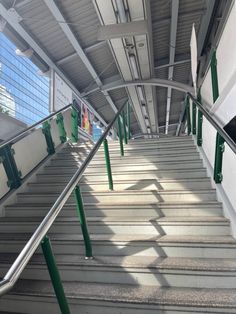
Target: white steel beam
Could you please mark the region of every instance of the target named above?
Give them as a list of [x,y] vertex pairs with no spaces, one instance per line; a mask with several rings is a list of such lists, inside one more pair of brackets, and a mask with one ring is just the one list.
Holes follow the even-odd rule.
[[[177,31],[178,18],[179,4],[179,0],[172,0],[171,5],[171,20],[170,39],[169,60],[170,64],[174,63],[175,59],[175,54]],[[167,96],[166,117],[166,126],[165,133],[168,134],[168,127],[169,123],[170,109],[171,101],[172,91],[171,87],[168,87]],[[174,67],[170,66],[168,70],[168,79],[171,80],[173,79],[173,75]]]
[[[45,3],[57,21],[60,21],[59,25],[67,37],[73,47],[84,64],[96,83],[99,87],[102,87],[102,82],[95,70],[78,41],[70,28],[61,12],[57,6],[54,0],[44,0]],[[115,113],[118,111],[113,101],[109,95],[110,94],[104,94],[104,95],[111,107]]]
[[[16,13],[15,9],[7,10],[0,2],[0,9],[1,15],[22,38],[42,59],[51,69],[55,70],[74,92],[81,97],[81,95],[79,91],[78,90],[52,60],[38,44],[26,31],[22,26],[20,23],[21,19],[17,12]],[[86,100],[82,99],[86,104],[88,107],[101,122],[106,126],[108,125],[105,121]]]
[[[152,79],[145,80],[125,81],[120,81],[122,80],[115,81],[111,83],[105,84],[101,87],[102,91],[109,91],[117,89],[124,87],[134,86],[141,85],[146,85],[164,87],[175,89],[181,91],[185,93],[190,92],[188,93],[193,93],[194,91],[193,87],[189,85],[172,80],[169,80],[154,78]],[[83,96],[86,96],[95,92],[99,90],[99,88],[97,87],[90,90],[83,94]]]

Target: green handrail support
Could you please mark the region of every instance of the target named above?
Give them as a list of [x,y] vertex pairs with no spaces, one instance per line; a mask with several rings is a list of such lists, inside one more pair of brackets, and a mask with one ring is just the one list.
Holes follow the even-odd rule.
[[49,121],[45,121],[42,125],[42,131],[45,137],[47,145],[47,150],[50,155],[55,153],[55,148],[53,140],[51,134],[51,127]]
[[215,156],[214,173],[214,177],[215,183],[221,183],[223,179],[222,170],[222,166],[224,147],[224,143],[225,141],[222,136],[218,133],[217,132],[216,141],[216,147]]
[[110,160],[108,144],[107,140],[106,138],[103,142],[104,147],[104,151],[106,164],[108,179],[109,185],[109,189],[112,190],[113,190],[113,183],[111,167]]
[[7,144],[9,145],[6,145],[0,149],[0,155],[1,161],[2,163],[8,179],[7,185],[8,185],[10,189],[18,188],[21,184],[21,173],[22,172],[18,171],[14,156],[15,151],[11,148],[11,144]]
[[90,238],[88,230],[86,218],[84,210],[83,201],[80,189],[78,184],[74,190],[74,198],[75,198],[77,214],[79,218],[83,236],[84,241],[85,245],[85,250],[86,254],[85,259],[91,259],[93,258],[92,251],[92,247]]
[[118,131],[119,135],[118,133],[119,137],[120,149],[121,156],[124,156],[124,152],[123,141],[122,129],[121,124],[121,119],[119,115],[118,120]]
[[[197,135],[197,144],[198,146],[202,146],[202,127],[203,119],[203,115],[201,111],[201,110],[198,109],[198,120]],[[199,90],[198,95],[198,100],[201,104],[201,95]]]
[[45,236],[41,244],[42,249],[45,259],[50,276],[53,287],[57,298],[60,309],[62,314],[70,314],[70,310],[69,307],[64,290],[60,276],[56,263],[54,255],[52,249],[49,237]]
[[196,135],[196,104],[192,103],[192,134],[195,135]]
[[128,144],[127,136],[126,123],[125,113],[123,110],[122,116],[123,124],[124,136],[124,140],[125,144]]
[[57,116],[56,121],[58,128],[60,136],[61,143],[65,143],[67,139],[66,136],[67,136],[64,125],[64,121],[62,113],[59,113]]
[[191,133],[191,125],[190,110],[190,106],[189,97],[186,97],[186,107],[187,123],[187,134],[190,135]]
[[71,115],[71,139],[72,143],[77,143],[78,141],[78,111],[74,108],[72,108]]
[[[222,170],[223,157],[224,147],[224,142],[225,142],[222,136],[217,132],[216,138],[215,153],[214,174],[214,179],[216,183],[221,183],[223,179]],[[219,95],[218,79],[217,68],[217,64],[216,51],[214,50],[212,55],[211,62],[211,76],[212,84],[213,102],[214,102],[218,99]]]
[[131,138],[131,136],[130,131],[131,133],[130,126],[130,104],[128,100],[127,105],[127,121],[128,135],[128,140],[132,139]]

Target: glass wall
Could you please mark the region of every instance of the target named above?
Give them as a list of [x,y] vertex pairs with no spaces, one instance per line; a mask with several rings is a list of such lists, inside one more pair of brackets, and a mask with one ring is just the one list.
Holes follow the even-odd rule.
[[7,37],[2,33],[0,31],[0,110],[30,125],[45,117],[49,114],[49,78],[41,76],[38,73],[39,69],[26,57],[19,56],[15,54],[16,49],[15,45],[9,41]]
[[102,132],[102,128],[100,128],[94,121],[93,123],[93,140],[96,142],[101,136]]

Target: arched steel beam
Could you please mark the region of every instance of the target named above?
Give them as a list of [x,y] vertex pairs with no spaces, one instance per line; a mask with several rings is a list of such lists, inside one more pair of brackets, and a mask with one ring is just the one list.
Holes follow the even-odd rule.
[[99,90],[104,91],[110,91],[125,87],[132,86],[143,85],[147,85],[163,87],[170,87],[177,90],[187,93],[187,92],[192,93],[194,92],[193,87],[189,85],[178,82],[177,81],[160,79],[156,78],[152,78],[154,79],[143,80],[127,81],[125,82],[120,80],[118,81],[114,81],[114,82],[103,85],[99,88],[97,87],[83,94],[83,96],[86,96],[90,94]]

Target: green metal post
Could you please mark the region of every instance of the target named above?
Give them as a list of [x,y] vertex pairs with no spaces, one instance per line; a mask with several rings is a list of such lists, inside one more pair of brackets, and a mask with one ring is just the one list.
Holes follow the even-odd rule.
[[130,129],[130,105],[128,100],[127,105],[127,120],[128,134],[128,140],[132,139],[131,138]]
[[122,114],[123,124],[124,136],[124,140],[125,144],[128,144],[127,135],[126,128],[126,124],[125,113],[124,110]]
[[216,147],[215,156],[214,173],[214,179],[216,183],[221,183],[223,179],[222,170],[222,166],[224,147],[224,142],[225,142],[223,138],[217,132],[216,141]]
[[191,133],[191,125],[190,110],[190,106],[189,97],[187,97],[186,100],[186,106],[187,122],[187,132],[189,136]]
[[70,314],[70,310],[69,307],[64,290],[61,280],[60,276],[56,263],[54,255],[52,251],[50,240],[46,235],[45,237],[41,243],[42,250],[46,261],[47,266],[54,289],[58,302],[60,309],[62,314]]
[[78,111],[76,109],[72,108],[71,115],[71,140],[73,143],[77,143],[78,141]]
[[64,125],[63,117],[62,113],[59,113],[57,116],[56,122],[57,124],[60,136],[61,143],[67,142],[66,141],[66,133]]
[[121,156],[124,156],[123,140],[122,130],[120,116],[118,118],[118,130],[119,136],[120,150]]
[[196,135],[196,106],[193,102],[192,104],[192,134],[195,135]]
[[76,205],[77,214],[79,218],[81,226],[83,236],[85,245],[86,257],[84,258],[89,259],[93,259],[91,242],[90,238],[87,225],[86,218],[84,210],[82,197],[79,186],[75,186],[77,187],[74,190],[74,194]]
[[[198,109],[198,120],[197,135],[197,144],[198,146],[202,146],[202,128],[203,116],[202,112]],[[198,95],[198,101],[201,102],[201,95],[199,90]]]
[[[224,140],[219,133],[217,133],[216,138],[215,153],[214,174],[214,179],[216,183],[221,183],[223,179],[222,170],[223,155],[224,149]],[[214,51],[212,55],[211,62],[211,74],[212,84],[213,102],[215,102],[219,96],[218,79],[217,68],[217,64],[216,51]]]
[[55,148],[53,140],[52,139],[51,132],[50,128],[51,129],[50,123],[47,121],[45,121],[42,126],[42,131],[45,137],[47,145],[47,150],[50,155],[55,153]]
[[0,157],[3,164],[4,169],[6,173],[8,180],[7,185],[8,185],[10,189],[18,188],[21,184],[21,173],[22,172],[18,171],[16,163],[14,157],[14,150],[12,149],[10,144],[6,145],[0,149]]
[[106,138],[103,143],[104,145],[104,149],[106,165],[108,178],[109,184],[109,189],[112,190],[113,190],[113,182],[111,168],[109,152],[108,143]]

